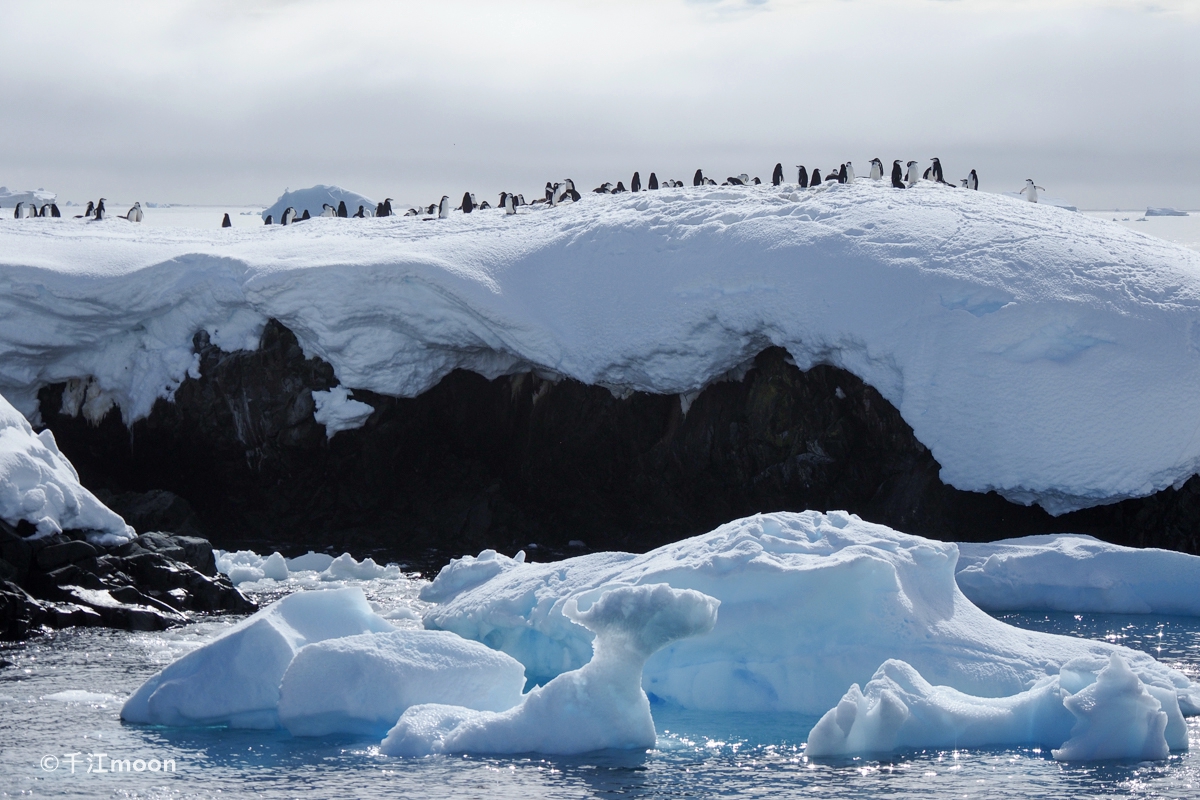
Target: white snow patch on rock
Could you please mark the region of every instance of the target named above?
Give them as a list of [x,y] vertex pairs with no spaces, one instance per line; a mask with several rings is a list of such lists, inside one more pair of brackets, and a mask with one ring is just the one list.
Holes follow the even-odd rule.
[[68,529],[87,530],[88,541],[98,544],[118,544],[131,540],[137,533],[118,515],[109,509],[79,482],[78,472],[58,448],[49,428],[36,435],[26,418],[0,395],[0,518],[11,524],[24,520],[36,526],[39,535],[48,535]]
[[325,427],[327,438],[331,438],[338,432],[360,428],[374,411],[373,407],[365,403],[351,399],[349,390],[339,385],[327,391],[311,391],[316,408],[313,418]]

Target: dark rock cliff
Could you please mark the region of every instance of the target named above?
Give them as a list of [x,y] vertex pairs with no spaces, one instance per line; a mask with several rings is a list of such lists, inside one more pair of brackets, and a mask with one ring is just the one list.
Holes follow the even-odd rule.
[[265,329],[259,351],[226,353],[211,345],[203,331],[194,338],[202,377],[184,381],[173,402],[158,401],[149,417],[126,429],[115,409],[98,426],[61,413],[63,385],[45,387],[40,394],[42,418],[89,488],[104,490],[119,512],[142,492],[167,489],[192,507],[171,512],[169,498],[148,505],[187,520],[188,532],[209,536],[217,546],[295,551],[332,548],[406,558],[431,565],[447,557],[489,546],[509,552],[535,542],[543,559],[585,543],[588,548],[642,551],[762,510],[844,509],[902,530],[944,539],[979,541],[1044,532],[1085,532],[1114,542],[1199,551],[1200,479],[1146,498],[1055,517],[998,497],[954,490],[939,481],[939,466],[896,411],[877,391],[846,371],[824,366],[801,372],[780,348],[763,351],[743,378],[707,386],[684,413],[680,396],[637,393],[620,400],[604,388],[522,374],[489,381],[475,373],[454,372],[418,398],[397,399],[357,390],[353,396],[376,409],[363,427],[328,438],[314,418],[311,392],[338,384],[331,365],[305,357],[291,332],[273,321]]

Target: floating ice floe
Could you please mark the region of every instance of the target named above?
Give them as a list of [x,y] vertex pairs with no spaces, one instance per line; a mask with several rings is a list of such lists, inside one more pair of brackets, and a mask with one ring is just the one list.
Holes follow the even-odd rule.
[[985,192],[966,192],[925,182],[903,192],[870,180],[800,191],[786,187],[693,187],[615,196],[588,195],[566,207],[482,212],[429,222],[401,217],[350,222],[318,218],[299,226],[163,230],[103,222],[0,226],[0,392],[31,419],[37,414],[37,390],[49,382],[86,381],[96,403],[116,402],[127,423],[143,417],[198,367],[192,337],[202,328],[221,349],[255,348],[266,319],[276,318],[294,332],[305,353],[330,362],[341,385],[393,396],[418,396],[458,367],[489,377],[539,368],[618,392],[695,393],[770,346],[784,347],[801,369],[828,363],[856,373],[891,402],[942,466],[941,479],[962,490],[991,492],[1056,513],[1153,493],[1200,472],[1200,438],[1189,437],[1200,412],[1200,253],[1088,216]]
[[1083,659],[1066,664],[1059,675],[1044,677],[1028,690],[1006,697],[975,697],[945,686],[932,686],[909,664],[894,659],[883,663],[863,689],[855,683],[834,708],[825,713],[808,736],[805,754],[810,757],[829,757],[917,748],[966,748],[1020,746],[1045,746],[1059,760],[1164,759],[1170,750],[1188,750],[1187,728],[1172,689],[1145,685],[1117,653],[1108,662]]
[[719,602],[697,591],[673,589],[665,584],[618,587],[604,592],[587,610],[580,610],[574,598],[563,607],[565,617],[595,634],[593,658],[577,670],[566,672],[530,692],[519,705],[501,713],[478,711],[446,704],[428,704],[409,707],[381,744],[381,753],[396,756],[418,756],[442,753],[523,753],[575,754],[610,748],[653,748],[657,737],[648,699],[641,687],[642,670],[647,658],[672,642],[711,631],[716,621]]
[[880,665],[893,658],[907,662],[929,681],[969,695],[994,698],[1020,694],[1079,658],[1103,659],[1118,653],[1145,684],[1168,689],[1185,713],[1200,713],[1200,687],[1151,656],[1109,643],[1017,629],[991,617],[969,601],[954,583],[958,546],[904,534],[843,512],[762,514],[726,524],[712,532],[659,548],[645,554],[597,553],[546,564],[521,563],[492,553],[455,560],[421,594],[436,604],[424,613],[424,625],[487,643],[524,663],[528,677],[540,684],[589,662],[592,634],[563,614],[569,600],[583,603],[616,586],[658,583],[700,591],[721,601],[721,613],[713,632],[675,643],[647,659],[643,688],[661,700],[691,709],[785,711],[819,714],[836,705],[849,683],[867,684]]
[[227,576],[234,585],[265,580],[284,581],[299,574],[314,574],[317,579],[323,581],[398,579],[403,575],[401,568],[396,564],[380,565],[369,557],[359,561],[347,553],[334,557],[327,554],[310,552],[294,559],[287,559],[277,552],[264,556],[248,550],[231,551],[214,550],[216,569]]
[[1200,594],[1193,588],[1200,586],[1200,557],[1153,548],[1129,548],[1103,542],[1088,535],[1058,534],[1009,539],[985,544],[960,543],[956,580],[961,590],[976,605],[988,611],[1051,611],[1181,615],[1200,616]]
[[0,395],[0,518],[11,524],[24,520],[35,526],[39,535],[44,536],[70,529],[85,530],[89,541],[104,545],[119,544],[133,539],[137,533],[118,515],[109,509],[81,484],[75,468],[58,448],[52,432],[47,429],[36,435],[26,419]]

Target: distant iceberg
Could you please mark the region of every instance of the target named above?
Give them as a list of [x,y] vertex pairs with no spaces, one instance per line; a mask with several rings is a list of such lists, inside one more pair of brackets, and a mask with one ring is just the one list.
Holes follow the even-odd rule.
[[1147,207],[1145,214],[1146,217],[1168,216],[1189,216],[1188,212],[1169,207]]
[[313,218],[321,215],[325,203],[336,208],[340,202],[345,202],[349,216],[353,216],[361,204],[368,216],[373,216],[377,204],[368,197],[335,185],[317,185],[312,187],[293,191],[286,190],[273,205],[263,211],[261,215],[264,220],[271,215],[275,223],[279,223],[283,213],[289,206],[294,208],[298,217],[302,216],[306,209]]
[[57,194],[43,189],[21,191],[17,190],[12,190],[0,185],[0,208],[12,208],[18,203],[34,204],[38,206],[49,203],[56,203]]

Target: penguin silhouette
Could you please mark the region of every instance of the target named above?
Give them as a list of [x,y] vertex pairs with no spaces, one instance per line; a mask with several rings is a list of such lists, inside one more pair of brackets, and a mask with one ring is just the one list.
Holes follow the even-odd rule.
[[640,177],[639,172],[635,171],[631,179],[630,190],[632,192],[639,192],[641,189],[641,181]]
[[808,188],[809,184],[809,177],[805,167],[802,165],[797,165],[798,173],[798,184],[800,188]]
[[232,223],[229,214],[225,212],[221,225],[222,228],[232,228]]
[[694,176],[693,181],[693,186],[698,186],[705,185],[705,179],[701,169],[697,169]]
[[655,173],[651,172],[648,181],[647,190],[659,190],[659,183]]

